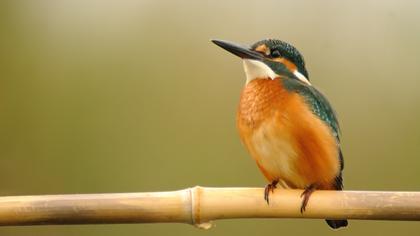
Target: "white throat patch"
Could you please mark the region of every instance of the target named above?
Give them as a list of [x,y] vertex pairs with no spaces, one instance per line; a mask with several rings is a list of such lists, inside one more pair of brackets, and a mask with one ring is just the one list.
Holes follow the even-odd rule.
[[[248,59],[244,59],[243,64],[246,76],[246,83],[248,83],[253,80],[256,79],[274,79],[280,76],[274,72],[271,68],[262,62],[257,60]],[[293,73],[299,80],[309,85],[311,85],[311,84],[307,78],[297,70],[296,69]]]
[[258,78],[263,79],[261,78],[273,79],[277,77],[279,77],[272,69],[262,62],[258,61],[259,60],[243,59],[243,64],[246,76],[246,83],[248,83],[253,80]]

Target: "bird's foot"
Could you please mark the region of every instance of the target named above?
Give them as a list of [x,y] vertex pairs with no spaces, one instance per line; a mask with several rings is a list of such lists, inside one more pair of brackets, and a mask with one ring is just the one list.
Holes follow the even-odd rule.
[[264,193],[264,199],[267,203],[269,206],[269,196],[270,192],[273,193],[274,193],[274,189],[275,189],[278,183],[278,180],[274,180],[273,182],[272,180],[272,183],[266,185]]
[[306,208],[306,207],[308,203],[310,197],[312,193],[316,190],[316,185],[314,184],[312,184],[307,187],[306,187],[304,191],[301,195],[303,198],[300,211],[302,215]]

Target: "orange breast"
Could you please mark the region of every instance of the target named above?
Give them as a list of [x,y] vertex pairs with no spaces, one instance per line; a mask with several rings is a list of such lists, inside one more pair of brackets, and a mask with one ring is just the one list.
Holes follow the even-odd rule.
[[280,180],[292,188],[302,188],[315,183],[319,185],[321,189],[329,189],[339,171],[338,149],[336,141],[329,127],[315,115],[311,111],[303,99],[297,93],[286,91],[279,78],[274,80],[258,79],[249,82],[244,89],[241,96],[237,117],[237,124],[241,139],[265,176],[269,181]]

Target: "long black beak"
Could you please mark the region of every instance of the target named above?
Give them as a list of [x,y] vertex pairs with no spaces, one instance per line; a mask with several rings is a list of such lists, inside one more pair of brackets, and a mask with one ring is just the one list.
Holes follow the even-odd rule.
[[243,46],[240,45],[235,43],[222,40],[210,40],[214,43],[224,49],[237,56],[238,56],[243,59],[247,59],[262,60],[264,59],[263,55],[250,49],[249,47]]

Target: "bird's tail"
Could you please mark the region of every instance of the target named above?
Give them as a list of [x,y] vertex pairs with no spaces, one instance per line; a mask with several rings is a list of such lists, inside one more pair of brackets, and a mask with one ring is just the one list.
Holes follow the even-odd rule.
[[333,229],[338,229],[342,227],[346,227],[348,225],[348,221],[346,220],[328,220],[327,218],[326,223]]
[[[338,220],[332,220],[326,219],[326,223],[333,229],[338,229],[344,227],[345,227],[348,225],[348,221],[346,219]],[[335,183],[334,181],[333,189],[340,191],[343,189],[343,182],[342,175],[341,171],[340,171],[339,175],[335,178]],[[341,170],[344,170],[343,169],[344,165],[342,153],[340,148],[339,150],[339,153]]]

